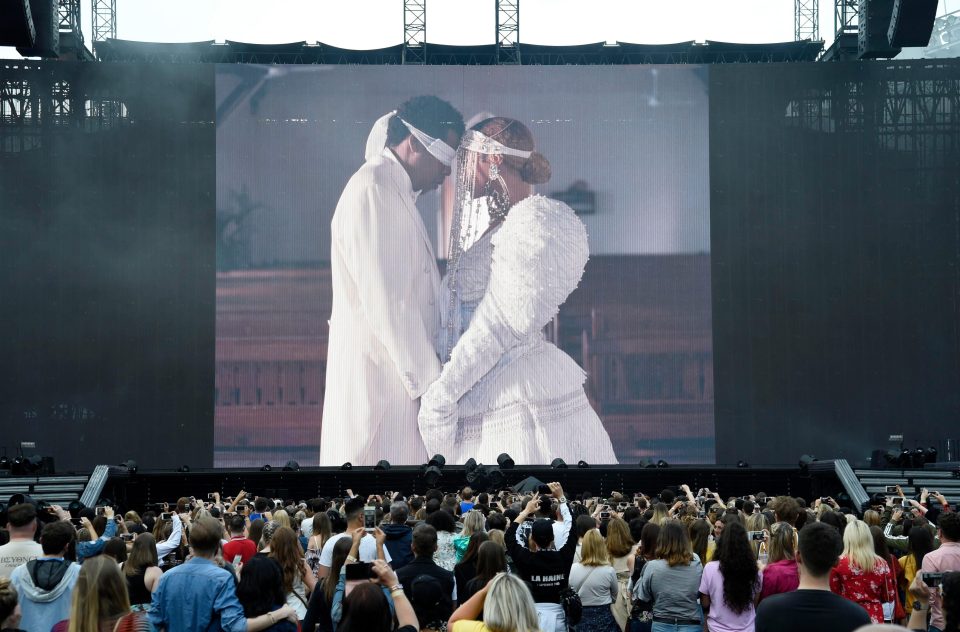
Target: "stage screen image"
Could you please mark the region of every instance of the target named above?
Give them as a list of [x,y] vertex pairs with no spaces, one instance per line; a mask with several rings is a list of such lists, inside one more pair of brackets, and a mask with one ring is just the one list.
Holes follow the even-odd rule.
[[[713,353],[711,299],[708,69],[699,66],[489,67],[264,66],[216,65],[216,325],[214,465],[220,467],[279,465],[292,458],[302,465],[340,465],[348,458],[321,457],[322,425],[338,422],[323,418],[327,373],[339,369],[328,364],[332,304],[345,299],[334,295],[330,221],[349,180],[364,165],[367,138],[376,121],[413,97],[430,94],[448,102],[461,113],[467,128],[492,116],[516,119],[531,131],[537,150],[551,163],[552,177],[533,191],[571,206],[586,229],[590,253],[582,278],[541,333],[586,373],[584,393],[620,463],[664,459],[672,463],[714,463],[715,457]],[[417,196],[415,205],[442,284],[449,265],[451,223],[455,224],[455,180],[451,175],[436,189]],[[482,199],[464,213],[458,238],[465,248],[484,246],[490,215]],[[389,440],[407,441],[388,415],[377,430]],[[514,455],[522,449],[505,442],[501,451]],[[523,440],[538,441],[536,431]],[[437,306],[438,320],[447,304]]]

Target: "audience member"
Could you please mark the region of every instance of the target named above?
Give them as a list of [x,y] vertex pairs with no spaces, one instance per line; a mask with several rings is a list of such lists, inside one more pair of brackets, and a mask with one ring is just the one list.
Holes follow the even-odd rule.
[[[278,611],[287,601],[283,587],[284,583],[283,572],[278,563],[271,558],[258,556],[243,564],[236,590],[237,599],[243,608],[244,614],[249,620]],[[278,618],[278,622],[265,629],[277,632],[297,632],[297,625],[285,618]]]
[[458,603],[464,603],[477,592],[484,587],[499,573],[508,571],[505,550],[503,543],[502,532],[497,531],[496,534],[500,534],[500,542],[495,542],[493,538],[481,544],[478,549],[476,564],[476,575],[465,586],[457,585]]
[[257,547],[255,543],[248,538],[248,534],[247,524],[243,515],[235,514],[228,517],[226,521],[226,526],[230,534],[230,540],[223,544],[222,548],[223,558],[235,566],[239,563],[245,564],[257,553]]
[[768,563],[763,569],[762,586],[759,598],[760,601],[772,595],[796,590],[799,585],[799,571],[796,559],[796,552],[797,530],[785,522],[775,522],[771,528],[771,532],[768,542]]
[[883,603],[893,601],[893,594],[896,589],[895,580],[887,562],[875,554],[874,543],[869,528],[863,521],[855,520],[847,526],[843,536],[844,550],[830,576],[830,587],[833,592],[857,603],[867,611],[873,623],[884,623]]
[[538,612],[531,592],[526,584],[516,576],[506,573],[499,573],[485,586],[459,607],[450,618],[448,628],[449,632],[542,632],[542,628],[538,620]]
[[381,527],[386,536],[384,546],[390,554],[392,559],[391,565],[395,571],[400,569],[414,559],[411,547],[413,528],[407,524],[409,517],[409,507],[406,502],[398,501],[391,504],[390,509],[390,521]]
[[[342,616],[336,632],[418,632],[420,626],[412,606],[406,597],[404,589],[400,584],[396,574],[385,561],[380,559],[373,561],[372,572],[377,576],[368,582],[361,583],[347,596],[343,599]],[[385,595],[381,587],[389,590],[389,597]],[[394,626],[394,611],[398,625]]]
[[850,632],[871,622],[869,614],[863,608],[831,591],[831,572],[843,549],[843,542],[836,528],[820,522],[807,523],[799,533],[799,542],[796,556],[799,569],[800,582],[797,590],[772,596],[762,601],[757,609],[755,628],[756,632]]
[[187,632],[212,629],[215,625],[228,632],[259,632],[286,618],[296,625],[296,612],[288,606],[248,619],[236,595],[236,580],[231,573],[214,563],[214,559],[219,550],[222,531],[219,522],[211,518],[201,518],[193,524],[190,537],[193,556],[189,561],[168,571],[162,576],[154,593],[149,618],[152,624],[169,632]]
[[285,595],[285,602],[296,611],[298,620],[302,620],[306,614],[308,597],[315,588],[316,578],[304,560],[296,533],[289,527],[281,526],[276,530],[271,541],[269,557],[278,563],[282,571],[283,583],[282,587]]
[[143,612],[132,612],[124,579],[117,564],[108,555],[91,557],[84,561],[78,575],[73,592],[68,620],[61,621],[52,628],[52,632],[97,632],[107,629],[116,632],[149,632],[150,626]]
[[[347,538],[352,538],[352,534],[358,529],[364,529],[364,518],[363,514],[365,503],[361,497],[355,497],[344,503],[344,511],[346,519],[346,531],[332,536],[326,541],[320,554],[317,577],[322,578],[328,575],[331,566],[333,548],[340,539]],[[372,535],[366,534],[360,542],[358,560],[365,562],[370,562],[377,558],[376,540]],[[389,550],[385,550],[385,558],[388,563],[392,560]]]
[[[477,574],[477,556],[480,546],[485,542],[489,541],[489,536],[486,531],[477,531],[471,535],[465,552],[462,561],[455,566],[454,573],[456,584],[458,588],[466,586]],[[466,599],[461,597],[461,601]]]
[[[433,556],[437,549],[438,538],[436,529],[427,524],[420,524],[413,531],[412,544],[414,559],[395,573],[407,597],[412,603],[418,619],[423,626],[448,620],[453,610],[452,605],[456,599],[456,587],[453,572],[443,569],[434,562]],[[422,591],[426,595],[437,593],[437,605],[428,612],[417,606],[423,601],[415,594]]]
[[158,558],[155,540],[150,533],[142,533],[134,539],[133,546],[123,567],[123,572],[127,585],[127,589],[131,607],[134,611],[147,610],[152,600],[152,594],[156,587],[162,574],[158,564]]
[[922,565],[924,556],[934,549],[933,535],[927,529],[911,529],[908,536],[908,554],[898,560],[903,574],[900,580],[900,588],[905,592],[904,609],[909,615],[914,609],[914,603],[916,599],[909,589]]
[[[960,514],[953,512],[941,513],[938,519],[938,534],[941,544],[939,548],[926,554],[921,565],[921,576],[930,573],[943,573],[960,571]],[[945,632],[946,628],[943,605],[939,591],[933,590],[930,597],[930,610],[931,614],[930,625],[931,632]]]
[[653,602],[653,632],[698,632],[702,626],[698,594],[703,568],[700,560],[692,551],[687,530],[680,521],[668,519],[661,524],[657,542],[656,559],[646,563],[640,578],[633,590],[634,598],[644,601]]
[[701,604],[706,615],[708,629],[720,631],[753,629],[755,623],[755,604],[759,597],[763,577],[758,568],[746,529],[736,522],[726,527],[716,549],[716,560],[704,565],[699,590]]
[[21,610],[18,601],[18,594],[9,578],[3,577],[0,580],[0,632],[23,632],[19,627],[21,620]]
[[334,628],[331,613],[334,597],[343,567],[351,550],[353,540],[348,538],[339,540],[333,547],[330,570],[328,575],[319,581],[315,589],[312,593],[308,604],[307,613],[303,620],[301,627],[304,630],[312,630],[316,628],[317,632],[333,632]]
[[72,595],[80,570],[80,565],[65,559],[68,550],[75,541],[76,533],[72,523],[64,521],[55,521],[44,526],[41,535],[42,556],[14,569],[11,575],[12,583],[20,597],[22,615],[21,626],[29,632],[50,630],[55,624],[69,617]]
[[34,540],[37,529],[37,518],[36,509],[32,503],[20,503],[7,508],[7,522],[6,527],[9,534],[9,541],[0,547],[0,578],[9,578],[15,568],[39,557],[43,554],[41,545]]
[[527,548],[517,543],[517,530],[524,521],[541,507],[539,494],[535,495],[511,524],[505,536],[506,545],[519,574],[528,584],[537,608],[539,624],[542,632],[566,632],[566,618],[562,606],[561,592],[567,587],[577,540],[569,532],[572,526],[572,520],[560,483],[550,483],[549,488],[560,504],[566,530],[565,542],[557,551],[554,546],[554,527],[549,519],[534,520]]
[[569,586],[578,593],[582,604],[582,618],[577,628],[593,632],[618,632],[623,629],[615,619],[611,608],[619,594],[618,574],[611,563],[611,557],[603,537],[596,528],[584,534],[581,544],[581,561],[573,563],[569,577]]
[[452,572],[457,562],[455,542],[457,527],[456,521],[452,513],[445,509],[440,508],[439,504],[434,499],[427,502],[427,515],[424,522],[436,529],[438,542],[434,560],[441,568]]

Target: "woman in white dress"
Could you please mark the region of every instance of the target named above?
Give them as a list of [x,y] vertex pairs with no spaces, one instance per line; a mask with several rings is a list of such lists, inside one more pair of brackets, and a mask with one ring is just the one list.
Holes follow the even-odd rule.
[[[447,275],[442,283],[441,326],[437,350],[444,363],[441,375],[422,396],[418,422],[427,452],[444,454],[452,463],[472,458],[489,463],[506,451],[520,464],[545,464],[556,458],[602,464],[617,463],[610,439],[584,394],[585,373],[569,356],[544,339],[542,330],[580,281],[589,254],[586,228],[567,204],[532,193],[532,186],[550,180],[550,163],[534,149],[533,135],[524,124],[509,118],[496,117],[482,121],[466,133],[458,151],[457,190]],[[489,228],[465,251],[462,236],[474,234],[472,201],[484,197],[490,218]]]

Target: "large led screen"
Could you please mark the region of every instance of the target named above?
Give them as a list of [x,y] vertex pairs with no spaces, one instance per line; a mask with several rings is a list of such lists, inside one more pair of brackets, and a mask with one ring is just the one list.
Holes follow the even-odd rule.
[[[451,341],[461,346],[454,405],[437,405],[457,430],[446,434],[448,463],[472,457],[490,463],[502,451],[520,463],[554,458],[633,463],[652,458],[696,464],[715,460],[711,315],[708,84],[706,67],[281,67],[282,66],[217,65],[217,298],[216,316],[215,466],[260,466],[293,458],[301,465],[371,465],[383,457],[392,463],[422,464],[439,444],[429,441],[424,446],[416,422],[417,398],[428,386],[409,376],[431,375],[406,366],[413,355],[421,365],[446,361],[443,341],[453,268],[483,277],[470,300],[492,303],[506,266],[515,265],[516,287],[500,288],[521,302],[555,302],[557,315],[519,337],[504,341],[502,334],[467,331],[481,327],[489,316],[462,315],[462,331]],[[370,132],[378,120],[416,96],[432,96],[444,100],[462,115],[466,129],[495,116],[515,120],[550,164],[551,178],[535,185],[526,201],[512,201],[501,228],[481,190],[468,208],[457,209],[457,172],[415,198],[415,210],[399,229],[392,214],[400,203],[393,188],[374,206],[358,212],[357,179],[410,172],[400,149],[370,158],[391,163],[395,171],[372,170],[365,160]],[[519,241],[553,239],[546,258],[535,258]],[[522,408],[523,423],[502,425],[504,404]],[[343,216],[373,214],[358,228],[335,227]],[[531,204],[549,210],[538,223],[520,215]],[[586,263],[577,260],[578,226],[586,235]],[[401,322],[419,299],[417,328]],[[451,244],[460,244],[462,265],[450,266]],[[405,268],[422,265],[421,279]],[[484,340],[501,337],[492,351]]]

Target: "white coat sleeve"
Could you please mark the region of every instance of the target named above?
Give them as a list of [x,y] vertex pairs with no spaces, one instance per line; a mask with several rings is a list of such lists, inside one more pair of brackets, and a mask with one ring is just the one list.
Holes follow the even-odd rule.
[[428,451],[450,444],[456,439],[456,403],[494,367],[506,351],[547,324],[580,281],[588,258],[589,247],[585,228],[569,207],[553,200],[537,197],[513,209],[493,239],[492,267],[487,291],[437,380],[423,396],[418,422]]
[[341,233],[341,243],[350,265],[350,272],[355,280],[362,308],[374,334],[385,349],[411,399],[419,397],[440,373],[440,366],[431,335],[424,322],[417,299],[419,284],[431,282],[423,267],[423,257],[417,257],[417,248],[422,246],[422,238],[404,208],[395,191],[383,186],[369,185],[361,192],[357,201],[358,206],[348,222],[344,222]]

